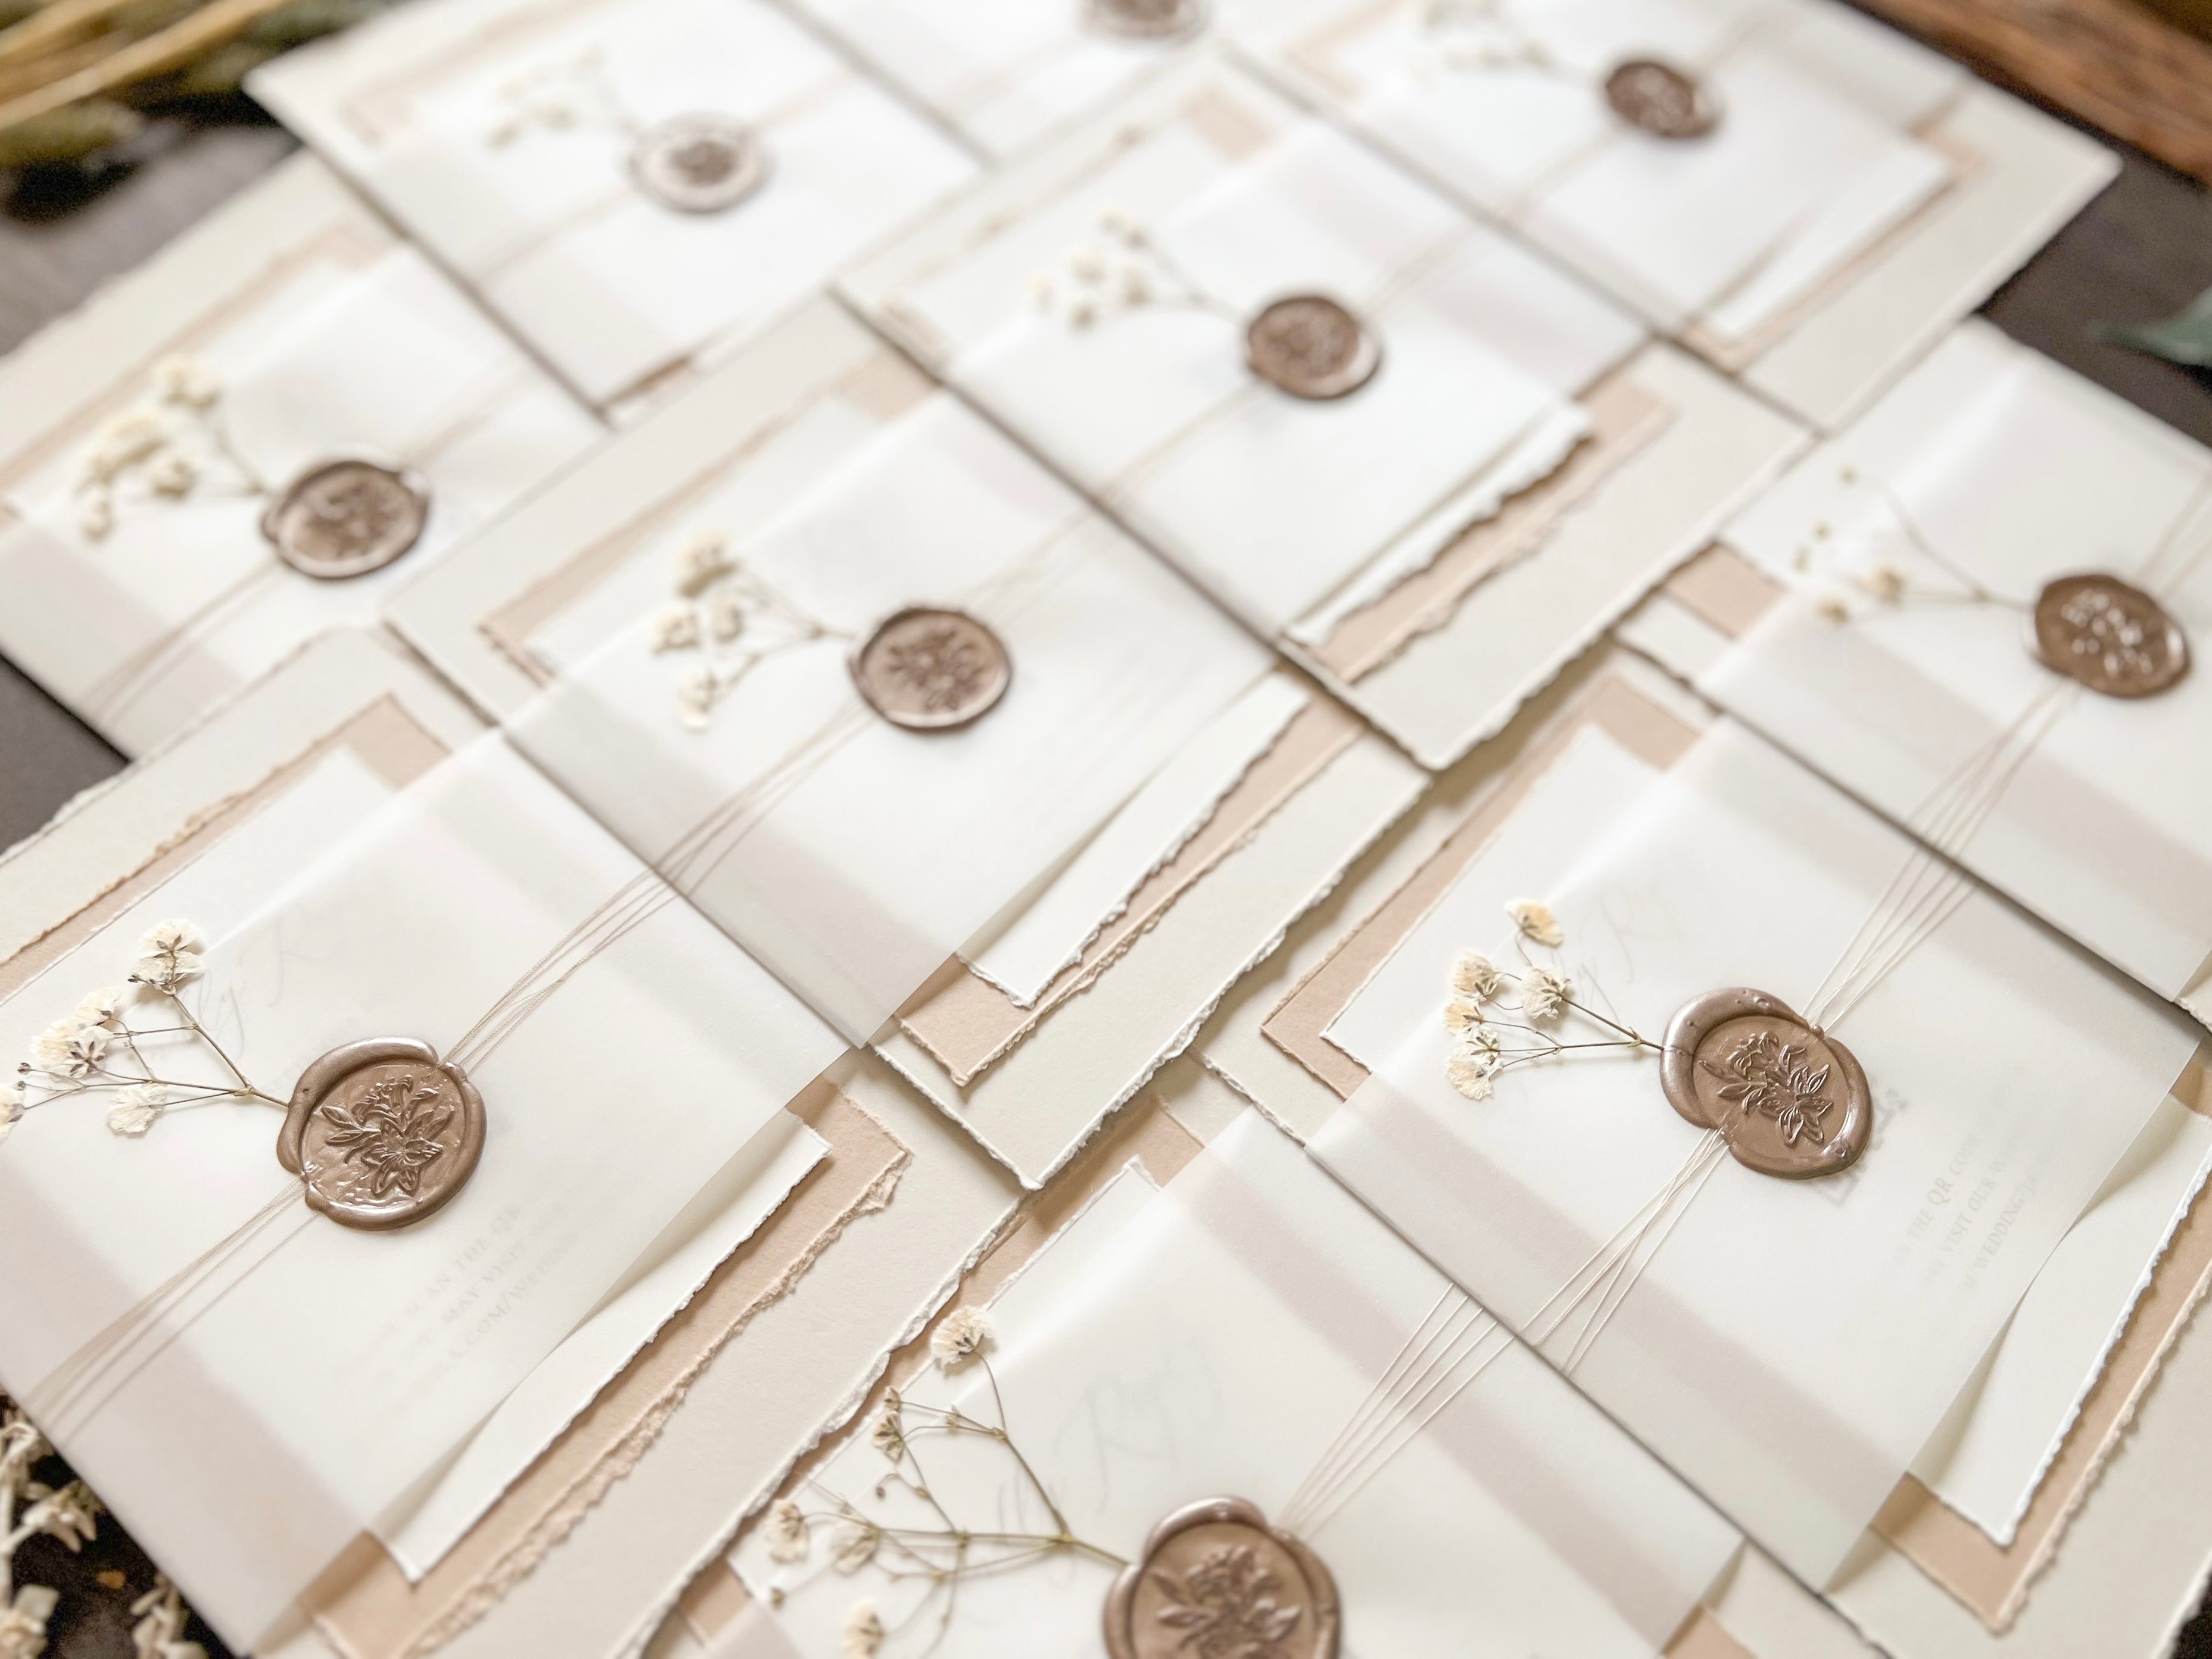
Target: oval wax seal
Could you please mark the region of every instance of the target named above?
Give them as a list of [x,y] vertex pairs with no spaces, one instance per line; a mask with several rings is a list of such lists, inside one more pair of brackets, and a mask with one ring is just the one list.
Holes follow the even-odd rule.
[[354,1042],[330,1051],[307,1066],[296,1083],[276,1149],[280,1164],[302,1179],[308,1204],[345,1226],[375,1231],[403,1227],[430,1215],[451,1200],[473,1174],[484,1145],[485,1115],[482,1097],[459,1066],[441,1061],[430,1045],[413,1039],[386,1038]]
[[342,459],[318,464],[300,476],[262,515],[261,532],[285,562],[304,574],[324,580],[360,576],[392,563],[416,544],[428,522],[430,495],[428,482],[415,473],[357,459]]
[[1621,119],[1647,134],[1667,140],[1689,140],[1706,136],[1718,124],[1719,104],[1698,77],[1674,65],[1656,59],[1637,58],[1622,62],[1611,70],[1603,86],[1606,102]]
[[2030,647],[2043,665],[2104,696],[2138,699],[2159,694],[2179,682],[2190,672],[2191,654],[2185,635],[2157,599],[2119,578],[2099,572],[2062,575],[2043,587],[2031,612],[2028,627]]
[[1268,1524],[1258,1508],[1243,1499],[1225,1498],[1200,1501],[1172,1513],[1152,1528],[1139,1560],[1124,1570],[1110,1589],[1104,1608],[1104,1638],[1109,1659],[1192,1659],[1193,1656],[1223,1656],[1224,1659],[1336,1659],[1340,1620],[1336,1586],[1325,1565],[1304,1543]]
[[1205,13],[1204,0],[1089,0],[1087,15],[1092,26],[1106,33],[1138,39],[1167,38],[1193,32],[1202,23]]
[[1289,394],[1306,399],[1326,400],[1344,397],[1363,386],[1378,369],[1382,350],[1373,337],[1346,307],[1323,295],[1303,295],[1279,299],[1261,310],[1247,326],[1246,360],[1252,372]]
[[1681,1007],[1667,1030],[1661,1059],[1662,1090],[1675,1110],[1691,1123],[1722,1133],[1736,1160],[1758,1172],[1783,1178],[1804,1179],[1838,1173],[1856,1161],[1869,1143],[1872,1124],[1871,1097],[1865,1074],[1852,1053],[1835,1038],[1812,1027],[1781,1000],[1755,988],[1733,988],[1708,992]]
[[885,619],[860,643],[849,659],[850,672],[863,699],[888,722],[911,730],[943,730],[963,726],[983,715],[1002,698],[1011,681],[1011,660],[1003,645],[991,628],[963,611],[910,606]]
[[693,214],[715,213],[733,206],[755,192],[765,181],[770,168],[767,151],[754,131],[742,123],[721,115],[701,113],[677,117],[647,128],[635,141],[629,159],[629,172],[639,189],[651,199],[673,210]]

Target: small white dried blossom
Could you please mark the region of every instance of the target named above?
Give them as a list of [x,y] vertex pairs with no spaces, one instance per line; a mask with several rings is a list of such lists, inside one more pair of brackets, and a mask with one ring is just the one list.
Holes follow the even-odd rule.
[[1102,212],[1099,221],[1100,228],[1107,235],[1132,247],[1142,247],[1148,245],[1148,234],[1140,220],[1126,208],[1109,207]]
[[955,1370],[977,1356],[993,1340],[994,1333],[988,1316],[979,1308],[963,1308],[953,1310],[941,1322],[931,1337],[931,1350],[937,1364],[947,1370]]
[[805,1560],[811,1548],[811,1539],[807,1518],[796,1503],[789,1499],[779,1499],[771,1508],[767,1526],[768,1547],[770,1558],[778,1563],[791,1564]]
[[735,568],[727,555],[725,538],[719,532],[705,531],[692,534],[677,555],[677,586],[685,598],[696,598],[714,582]]
[[4,1145],[22,1116],[25,1109],[19,1093],[12,1090],[4,1095],[0,1095],[0,1145]]
[[161,401],[196,409],[205,409],[220,398],[222,382],[212,369],[198,360],[181,354],[163,358],[154,366],[152,376],[155,394]]
[[114,517],[112,498],[105,488],[94,488],[82,493],[77,501],[77,524],[80,532],[89,540],[103,539],[113,529]]
[[25,1493],[34,1500],[22,1513],[16,1529],[27,1526],[58,1540],[74,1553],[96,1534],[96,1518],[102,1511],[102,1505],[82,1480],[72,1480],[57,1490],[33,1481],[24,1487]]
[[127,1138],[142,1138],[159,1118],[170,1098],[169,1091],[161,1085],[148,1083],[130,1085],[118,1091],[106,1115],[106,1123],[112,1133]]
[[708,595],[706,604],[707,629],[717,643],[732,644],[744,633],[747,623],[744,603],[738,594],[723,592]]
[[1445,1070],[1447,1080],[1456,1091],[1468,1099],[1479,1102],[1489,1099],[1493,1092],[1492,1069],[1484,1056],[1465,1046],[1455,1046],[1448,1056]]
[[894,1389],[890,1395],[885,1406],[872,1427],[869,1439],[872,1447],[894,1463],[903,1458],[906,1449],[899,1396]]
[[830,1541],[832,1565],[837,1572],[849,1576],[862,1570],[874,1559],[882,1539],[881,1528],[858,1516],[841,1520],[832,1532]]
[[32,1069],[60,1079],[81,1079],[91,1075],[99,1066],[113,1036],[104,1026],[82,1024],[74,1017],[57,1021],[33,1040],[29,1063]]
[[198,470],[187,457],[172,450],[165,452],[154,459],[146,474],[149,485],[159,495],[173,498],[189,495],[198,481]]
[[1540,901],[1525,898],[1512,901],[1506,906],[1507,913],[1522,935],[1536,944],[1548,947],[1556,947],[1564,943],[1564,932],[1551,909]]
[[1832,623],[1841,624],[1850,621],[1851,613],[1848,603],[1838,594],[1829,592],[1822,596],[1816,603],[1816,612],[1824,619]]
[[873,1659],[880,1652],[886,1637],[885,1629],[872,1601],[863,1600],[855,1603],[848,1613],[842,1632],[842,1659]]
[[676,691],[679,720],[689,730],[704,732],[711,726],[713,708],[719,688],[713,669],[702,665],[688,671],[678,682]]
[[700,618],[696,608],[686,604],[665,608],[653,618],[649,632],[650,649],[656,653],[696,647],[702,641]]
[[73,1017],[79,1025],[115,1029],[122,1024],[122,1009],[131,993],[127,986],[115,986],[100,988],[89,993],[79,1001]]
[[1495,998],[1503,984],[1504,976],[1501,971],[1481,953],[1472,951],[1463,951],[1455,957],[1451,969],[1450,982],[1453,991],[1463,996],[1481,1000]]
[[103,429],[85,464],[90,477],[104,482],[155,453],[167,441],[165,428],[155,416],[143,411],[135,411],[115,419]]
[[204,937],[192,923],[173,919],[150,928],[139,945],[140,956],[133,978],[158,991],[173,994],[202,970],[201,954],[206,946]]
[[1456,1036],[1463,1036],[1481,1026],[1485,1018],[1480,1004],[1474,998],[1455,992],[1446,1001],[1443,1022],[1447,1031]]
[[1895,605],[1902,601],[1907,583],[1904,573],[1895,566],[1885,562],[1873,565],[1860,580],[1860,585],[1879,602]]
[[48,1587],[26,1584],[17,1589],[11,1603],[0,1603],[0,1659],[40,1659],[46,1650],[48,1622],[58,1601],[58,1593]]
[[1087,283],[1096,283],[1104,276],[1106,266],[1104,257],[1097,247],[1087,244],[1077,246],[1068,257],[1069,270],[1079,280]]
[[1540,966],[1531,968],[1522,978],[1522,1012],[1530,1022],[1540,1023],[1557,1018],[1572,999],[1572,981],[1555,970]]

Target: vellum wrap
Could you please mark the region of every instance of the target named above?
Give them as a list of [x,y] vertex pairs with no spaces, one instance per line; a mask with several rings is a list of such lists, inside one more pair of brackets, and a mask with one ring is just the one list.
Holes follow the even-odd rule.
[[966,0],[956,4],[916,4],[908,0],[801,0],[800,9],[848,42],[859,58],[887,75],[991,155],[1006,156],[1088,109],[1105,103],[1183,46],[1185,38],[1151,39],[1115,33],[1088,23],[1089,0]]
[[[1960,332],[1847,433],[1807,459],[1725,536],[1771,584],[1771,603],[1696,674],[1698,688],[1887,814],[1911,824],[1978,873],[2152,988],[2200,1011],[2212,950],[2212,777],[2200,759],[2212,722],[2212,457],[2201,447],[1978,325]],[[2190,637],[2198,660],[2178,685],[2151,698],[2123,701],[2082,691],[2039,665],[2027,650],[2021,611],[2054,575],[2104,570],[2150,589]],[[2022,752],[1968,793],[1987,813],[1963,834],[1935,818],[1935,796],[1969,775],[2011,732]],[[1960,581],[1914,549],[1899,524],[1899,507],[1937,552],[2013,604],[1914,603],[1913,589],[1955,595]],[[1907,579],[1905,603],[1878,605],[1852,590],[1848,579],[1886,561]],[[1820,600],[1838,591],[1856,599],[1845,625],[1820,615]],[[1800,548],[1817,550],[1809,571],[1796,568]]]
[[[2188,1024],[1994,899],[1966,884],[1933,933],[1907,927],[1894,961],[1833,1022],[1872,1079],[1877,1109],[1873,1146],[1847,1175],[1805,1184],[1772,1181],[1724,1160],[1595,1322],[1576,1382],[1808,1583],[1826,1582],[1970,1379],[2045,1261],[2160,1106],[2198,1040]],[[1316,1157],[1516,1329],[1525,1326],[1682,1167],[1702,1135],[1661,1097],[1654,1056],[1601,1050],[1507,1071],[1489,1102],[1463,1100],[1446,1083],[1442,1006],[1452,957],[1472,945],[1512,962],[1503,904],[1528,893],[1546,896],[1566,932],[1564,964],[1591,1006],[1652,1035],[1691,997],[1723,985],[1753,985],[1805,1009],[1911,854],[1909,842],[1749,735],[1723,721],[1662,775],[1589,731],[1331,1027],[1328,1037],[1373,1073],[1312,1142]],[[1576,1317],[1550,1352],[1562,1361],[1592,1320]]]
[[[511,724],[515,741],[633,847],[670,874],[699,906],[855,1041],[865,1041],[940,966],[1026,901],[1145,781],[1269,670],[1265,651],[970,411],[939,396],[874,437],[730,552],[787,599],[841,633],[767,657],[719,706],[703,733],[679,723],[675,696],[688,654],[652,653],[644,618],[573,665]],[[875,717],[860,700],[847,666],[851,644],[883,617],[911,604],[958,606],[994,629],[1012,657],[1012,689],[986,716],[956,732],[908,732]],[[712,491],[665,531],[668,558],[694,530],[718,522]]]
[[[1146,118],[1093,131],[1022,175],[1038,183],[949,251],[915,256],[912,272],[872,301],[936,351],[939,372],[996,413],[1261,633],[1273,637],[1376,566],[1358,598],[1426,566],[1459,534],[1559,466],[1589,429],[1572,397],[1641,341],[1639,326],[1607,301],[1344,137],[1219,66],[1148,92]],[[1304,292],[1328,295],[1351,308],[1381,344],[1381,368],[1362,389],[1332,402],[1297,399],[1245,368],[1246,321],[1272,301]],[[1100,222],[1123,214],[1211,303],[1108,304],[1085,327],[1036,304],[1034,280],[1106,245]]]
[[[857,73],[805,29],[755,0],[601,0],[580,7],[522,0],[490,11],[447,5],[408,12],[256,76],[255,92],[331,154],[594,402],[605,404],[678,364],[709,343],[751,332],[798,303],[854,254],[975,173],[975,163],[950,138]],[[626,171],[634,134],[664,119],[707,112],[754,127],[766,147],[771,173],[753,196],[719,213],[676,212],[639,192]],[[501,137],[530,84],[572,106],[567,121],[530,123]]]
[[[113,527],[98,539],[83,533],[74,489],[83,454],[99,441],[95,424],[16,482],[6,498],[16,522],[0,530],[0,585],[39,626],[9,630],[9,653],[99,729],[133,752],[149,747],[324,630],[373,623],[392,586],[419,572],[472,529],[591,444],[600,428],[415,250],[394,247],[364,262],[310,249],[255,304],[238,304],[194,353],[223,389],[210,415],[267,495],[248,494],[235,469],[197,437],[183,444],[205,482],[181,500],[157,495],[139,478],[118,489]],[[319,580],[283,565],[258,528],[264,508],[313,465],[349,456],[412,469],[428,484],[428,519],[417,544],[385,569],[340,581]],[[126,408],[153,398],[149,362],[133,378]]]
[[[1074,1534],[1130,1559],[1164,1515],[1204,1497],[1242,1496],[1276,1520],[1450,1291],[1445,1280],[1255,1113],[1247,1112],[1159,1192],[1127,1171],[1000,1294],[992,1309],[996,1342],[987,1352],[1015,1441],[1052,1491]],[[1343,1607],[1345,1653],[1458,1659],[1468,1653],[1559,1653],[1609,1659],[1659,1654],[1733,1563],[1742,1543],[1735,1530],[1528,1352],[1491,1328],[1488,1364],[1465,1368],[1474,1379],[1306,1535],[1334,1577]],[[1094,1562],[1056,1560],[974,1578],[962,1586],[947,1647],[964,1656],[1101,1655],[1100,1613],[1113,1571]],[[891,1625],[914,1594],[870,1570],[848,1577],[811,1565],[779,1567],[758,1528],[734,1558],[757,1597],[789,1583],[778,1616],[799,1652],[833,1653],[847,1606],[865,1594]],[[919,1443],[932,1486],[951,1513],[1036,1527],[1042,1515],[999,1447],[933,1437]],[[932,1524],[913,1499],[871,1497],[885,1463],[860,1434],[793,1494],[805,1510],[824,1510],[832,1492],[896,1525]],[[919,1379],[905,1398],[997,1421],[990,1383],[974,1369]]]
[[[701,1197],[748,1164],[773,1166],[783,1190],[802,1171],[783,1151],[809,1139],[780,1109],[841,1052],[834,1034],[694,912],[668,901],[587,956],[472,1069],[489,1122],[483,1157],[470,1184],[432,1218],[392,1234],[351,1232],[308,1212],[272,1156],[276,1113],[236,1103],[172,1110],[142,1141],[110,1135],[97,1094],[33,1109],[0,1155],[0,1237],[15,1257],[43,1263],[1,1290],[0,1370],[10,1392],[34,1406],[70,1457],[234,1647],[251,1646],[354,1535],[410,1510],[478,1425],[560,1351],[572,1394],[537,1411],[542,1434],[554,1433],[659,1322],[629,1292],[651,1283],[672,1313],[713,1264],[685,1269],[692,1233],[721,1224]],[[172,915],[195,919],[210,939],[205,975],[185,995],[246,1073],[278,1095],[320,1053],[367,1036],[414,1035],[447,1052],[580,922],[619,890],[654,896],[635,861],[495,736],[475,744],[395,798],[340,754],[0,1006],[0,1041],[19,1048],[92,985],[121,978],[143,928]],[[79,1389],[47,1389],[64,1362],[196,1260],[214,1266]],[[274,1203],[270,1225],[240,1228]]]
[[[1725,348],[1775,325],[1952,181],[1954,161],[1913,131],[1942,109],[1965,79],[1960,70],[1842,11],[1732,0],[1509,0],[1487,23],[1481,8],[1399,0],[1377,7],[1345,0],[1231,3],[1230,28],[1339,103],[1356,123],[1441,184],[1505,220],[1668,330],[1699,325]],[[1607,106],[1603,86],[1614,65],[1635,58],[1659,60],[1701,75],[1721,108],[1717,126],[1696,140],[1662,140],[1632,129]],[[1516,29],[1551,68],[1521,60]]]

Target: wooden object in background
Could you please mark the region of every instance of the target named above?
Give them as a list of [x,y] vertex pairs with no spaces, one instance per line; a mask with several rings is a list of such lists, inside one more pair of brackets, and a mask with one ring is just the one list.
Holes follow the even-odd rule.
[[1867,9],[1957,56],[2199,179],[2212,183],[2212,44],[2185,33],[2134,0],[1859,0]]

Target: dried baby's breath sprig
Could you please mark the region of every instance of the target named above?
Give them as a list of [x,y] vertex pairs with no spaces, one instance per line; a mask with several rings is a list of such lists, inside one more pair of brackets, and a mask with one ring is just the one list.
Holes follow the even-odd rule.
[[1213,294],[1170,256],[1133,213],[1109,207],[1096,221],[1095,239],[1077,243],[1054,269],[1033,274],[1029,286],[1036,308],[1079,331],[1086,330],[1114,315],[1150,307],[1182,307],[1209,311],[1236,319],[1239,313],[1227,301]]
[[626,111],[611,78],[603,48],[594,46],[561,61],[532,66],[500,85],[495,94],[500,111],[484,134],[484,142],[493,149],[505,149],[532,133],[596,130],[629,133],[639,125]]
[[[1641,1049],[1653,1045],[1638,1033],[1601,1013],[1577,997],[1574,981],[1556,963],[1528,959],[1529,945],[1554,951],[1565,944],[1565,932],[1547,904],[1523,898],[1505,906],[1524,961],[1519,972],[1504,970],[1479,952],[1464,951],[1455,958],[1449,975],[1443,1021],[1452,1039],[1445,1060],[1446,1082],[1460,1095],[1476,1103],[1492,1098],[1499,1074],[1515,1066],[1588,1049]],[[1588,1020],[1612,1035],[1571,1042],[1559,1030],[1571,1019]]]
[[148,393],[140,402],[108,422],[78,457],[71,489],[79,532],[90,541],[101,541],[113,531],[122,508],[135,505],[171,505],[203,495],[262,498],[270,489],[232,445],[222,407],[223,383],[213,369],[198,359],[180,355],[164,358],[153,368]]
[[1510,6],[1498,0],[1429,0],[1421,15],[1421,41],[1445,69],[1477,70],[1518,67],[1559,76],[1567,72],[1540,41],[1530,33]]
[[[35,1036],[7,1094],[0,1097],[0,1141],[28,1110],[76,1096],[102,1092],[109,1097],[106,1125],[118,1137],[141,1138],[172,1108],[226,1099],[256,1101],[284,1110],[287,1103],[256,1088],[182,999],[182,992],[204,973],[204,939],[188,921],[169,921],[155,925],[139,941],[137,961],[126,985],[98,988],[82,996],[72,1012]],[[219,1063],[228,1080],[195,1082],[156,1073],[156,1056],[179,1045],[203,1051]]]
[[[1868,481],[1856,468],[1846,463],[1838,468],[1837,481],[1847,490],[1872,494],[1879,502],[1887,523],[1839,537],[1829,522],[1819,521],[1791,555],[1793,568],[1825,577],[1829,585],[1815,601],[1816,612],[1831,623],[1848,623],[1869,599],[1878,607],[1898,607],[1908,605],[1994,605],[2016,610],[2027,610],[2026,603],[1998,593],[1937,545],[1896,491],[1885,483]],[[1901,544],[1917,556],[1919,566],[1941,573],[1938,580],[1915,575],[1913,568],[1872,554],[1882,544]]]
[[784,597],[732,554],[720,532],[708,530],[692,533],[678,550],[673,574],[674,601],[652,617],[647,626],[647,647],[654,655],[699,652],[706,659],[688,667],[676,684],[678,720],[690,731],[710,730],[715,708],[763,660],[799,646],[822,640],[850,638]]
[[[933,1523],[915,1528],[890,1524],[813,1480],[808,1486],[828,1506],[813,1513],[780,1504],[769,1516],[770,1555],[780,1562],[804,1562],[810,1553],[805,1542],[817,1528],[828,1527],[826,1555],[802,1581],[771,1586],[769,1599],[775,1605],[824,1571],[846,1578],[872,1573],[893,1584],[921,1584],[923,1592],[904,1617],[887,1626],[869,1597],[854,1602],[843,1629],[847,1652],[876,1655],[907,1632],[926,1627],[933,1632],[918,1654],[934,1654],[948,1638],[963,1582],[980,1575],[1007,1571],[1058,1557],[1076,1556],[1117,1569],[1128,1564],[1115,1553],[1079,1538],[1008,1428],[1003,1397],[985,1352],[990,1340],[989,1322],[977,1310],[958,1310],[941,1322],[932,1342],[933,1354],[942,1369],[976,1364],[988,1381],[994,1419],[987,1421],[958,1408],[919,1405],[891,1389],[867,1437],[889,1467],[872,1489],[880,1502],[896,1487],[927,1509]],[[937,1437],[995,1449],[1011,1462],[1018,1484],[1045,1510],[1050,1530],[1024,1531],[965,1524],[950,1512],[928,1477],[918,1442]]]
[[15,1551],[31,1537],[52,1536],[74,1553],[95,1534],[101,1504],[81,1480],[72,1480],[56,1489],[32,1478],[34,1467],[53,1451],[44,1437],[14,1404],[0,1395],[0,1659],[37,1659],[46,1650],[48,1623],[59,1599],[58,1592],[42,1585],[15,1585],[13,1564]]

